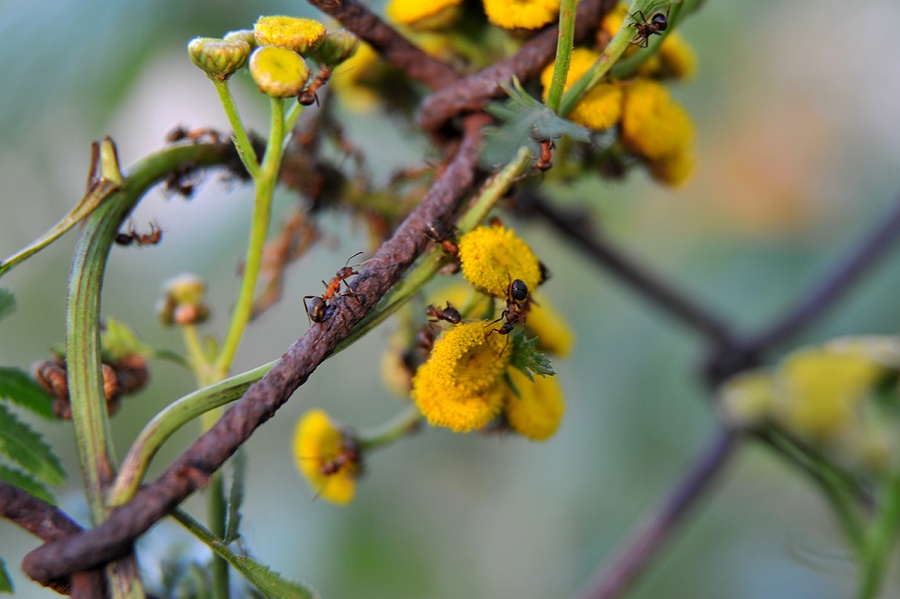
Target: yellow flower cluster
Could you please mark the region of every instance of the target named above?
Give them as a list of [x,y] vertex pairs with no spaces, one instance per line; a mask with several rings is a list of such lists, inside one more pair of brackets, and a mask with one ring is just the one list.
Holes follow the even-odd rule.
[[559,13],[560,4],[559,0],[483,0],[484,11],[491,23],[506,29],[524,29],[531,30],[540,28],[554,21]]
[[440,29],[453,24],[458,16],[459,12],[459,6],[463,0],[434,0],[427,2],[419,0],[390,0],[386,8],[386,13],[389,19],[395,23],[412,27],[419,30],[425,30]]
[[873,390],[888,373],[900,369],[900,342],[895,338],[868,338],[841,341],[823,346],[800,349],[789,355],[773,370],[764,369],[744,373],[727,382],[718,392],[718,405],[725,421],[734,427],[751,428],[772,422],[802,440],[825,448],[844,462],[878,470],[884,467],[896,449],[895,440],[885,434],[884,426],[876,416],[868,399]]
[[332,423],[327,414],[322,410],[316,409],[308,412],[299,420],[295,431],[293,447],[295,460],[298,468],[319,497],[338,504],[348,504],[354,497],[357,477],[361,469],[359,454],[355,441]]

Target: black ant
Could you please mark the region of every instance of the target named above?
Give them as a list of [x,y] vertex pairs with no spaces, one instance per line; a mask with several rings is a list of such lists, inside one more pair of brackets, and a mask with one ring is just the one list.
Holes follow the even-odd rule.
[[342,281],[350,291],[341,295],[355,294],[347,282],[348,277],[360,274],[352,266],[348,266],[350,260],[364,252],[358,252],[347,259],[347,264],[339,270],[329,283],[322,281],[326,288],[325,293],[321,296],[304,296],[303,299],[309,321],[320,323],[324,321],[326,314],[327,302],[335,296],[340,290]]
[[457,257],[459,253],[459,246],[450,239],[452,233],[444,223],[434,221],[427,225],[425,231],[426,235],[436,242],[440,244],[445,253],[453,257]]
[[426,306],[426,315],[431,317],[431,322],[436,322],[443,320],[453,324],[459,324],[461,321],[461,316],[458,310],[447,300],[445,308],[437,308],[432,305]]
[[658,12],[652,15],[648,23],[642,11],[637,11],[630,16],[635,19],[639,14],[641,22],[634,22],[630,25],[635,27],[636,31],[635,35],[630,43],[643,48],[648,48],[650,35],[659,35],[667,29],[669,12],[664,13]]
[[220,135],[217,131],[210,129],[199,129],[189,130],[181,126],[178,126],[169,132],[166,137],[166,142],[173,143],[188,140],[194,143],[198,143],[202,141],[204,137],[208,137],[210,142],[216,144],[220,143]]
[[319,102],[317,95],[317,91],[328,81],[332,73],[332,68],[324,65],[320,67],[315,77],[304,89],[298,96],[298,103],[304,106],[308,106],[314,103],[318,106]]
[[[510,280],[507,290],[507,305],[505,310],[501,313],[501,317],[489,324],[495,324],[505,319],[505,322],[498,328],[492,329],[487,335],[496,332],[501,335],[509,335],[513,330],[516,324],[520,322],[524,323],[526,318],[529,305],[529,292],[526,283],[520,279]],[[509,342],[509,337],[507,341],[500,353],[501,356]]]
[[133,226],[130,226],[128,231],[124,233],[118,233],[113,241],[118,245],[127,246],[134,244],[139,247],[149,245],[154,245],[159,243],[162,238],[163,230],[154,223],[150,223],[150,233],[143,234],[137,233]]

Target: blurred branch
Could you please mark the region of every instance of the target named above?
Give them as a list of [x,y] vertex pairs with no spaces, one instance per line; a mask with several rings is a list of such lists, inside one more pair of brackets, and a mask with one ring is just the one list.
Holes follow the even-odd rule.
[[[558,25],[549,27],[529,40],[511,57],[458,81],[439,87],[437,91],[423,100],[417,119],[420,126],[424,131],[436,131],[447,121],[464,112],[482,109],[490,99],[506,97],[506,93],[501,86],[510,84],[514,76],[523,81],[538,75],[554,58],[558,37]],[[577,7],[574,36],[575,43],[581,41],[599,26],[602,17],[616,5],[616,0],[583,0]]]
[[591,577],[585,589],[577,596],[583,599],[609,599],[622,596],[660,551],[692,508],[696,507],[698,501],[710,491],[719,474],[727,464],[739,440],[736,433],[720,428],[687,473],[657,508],[651,511],[633,528],[631,533]]
[[464,120],[464,136],[458,151],[416,209],[410,214],[391,239],[380,248],[353,283],[353,294],[336,298],[330,305],[324,323],[314,323],[306,333],[292,345],[266,375],[249,389],[241,400],[231,407],[213,427],[193,443],[156,481],[139,491],[131,502],[114,510],[103,524],[76,536],[39,547],[28,554],[23,561],[23,569],[36,580],[45,581],[106,562],[125,553],[134,540],[196,490],[206,484],[210,477],[262,423],[268,420],[317,367],[351,331],[353,327],[403,275],[405,271],[431,242],[426,233],[429,223],[446,219],[454,212],[464,193],[474,185],[477,156],[482,139],[481,129],[490,119],[484,115],[473,115]]
[[[5,481],[0,481],[0,517],[8,519],[22,528],[47,542],[55,541],[80,533],[83,529],[66,515],[54,506]],[[82,599],[94,599],[105,596],[102,569],[78,573],[70,578],[60,577],[46,581],[46,585],[59,593]]]

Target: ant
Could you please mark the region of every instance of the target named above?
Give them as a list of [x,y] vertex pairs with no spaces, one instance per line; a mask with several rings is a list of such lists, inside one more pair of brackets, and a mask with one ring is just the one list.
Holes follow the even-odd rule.
[[297,97],[298,103],[304,106],[308,106],[314,103],[318,106],[319,102],[317,95],[317,91],[328,81],[332,73],[332,68],[324,65],[320,67],[315,77],[304,89]]
[[638,46],[642,48],[647,48],[649,44],[649,37],[652,35],[660,35],[662,31],[666,31],[668,24],[668,11],[664,14],[660,12],[653,14],[648,22],[642,11],[637,11],[631,15],[634,18],[639,15],[642,22],[635,22],[630,24],[636,28],[636,33],[630,43]]
[[445,253],[450,256],[457,257],[459,253],[459,246],[450,239],[452,233],[444,223],[438,221],[434,221],[427,224],[425,231],[426,235],[436,242],[440,244]]
[[204,137],[208,137],[211,143],[218,144],[220,141],[220,136],[217,131],[210,129],[199,129],[189,130],[181,126],[178,126],[169,132],[166,137],[166,142],[173,143],[186,140],[196,143],[201,142]]
[[[501,335],[509,335],[513,330],[516,324],[520,322],[524,323],[526,318],[529,305],[529,292],[526,283],[520,279],[510,280],[507,290],[507,306],[499,318],[489,324],[495,324],[505,319],[505,322],[498,328],[492,329],[488,335],[496,331]],[[509,337],[500,355],[504,352],[509,342]]]
[[426,306],[426,315],[431,317],[430,322],[436,322],[443,320],[453,324],[459,324],[461,321],[461,316],[458,310],[447,300],[445,308],[437,308],[432,305]]
[[348,277],[360,274],[352,266],[348,266],[350,260],[364,252],[358,252],[347,259],[347,264],[339,270],[329,283],[322,281],[326,288],[325,293],[321,296],[308,295],[303,297],[303,299],[308,318],[311,322],[320,323],[325,320],[327,304],[328,301],[339,293],[342,281],[350,291],[341,295],[355,294],[347,282]]
[[537,161],[533,164],[532,168],[542,173],[543,173],[552,168],[552,151],[555,147],[555,143],[551,138],[545,139],[534,138],[540,147],[540,155]]
[[114,240],[117,245],[128,246],[133,243],[139,247],[149,245],[156,245],[161,241],[163,232],[155,223],[150,223],[150,233],[143,234],[137,233],[133,226],[130,226],[128,231],[124,233],[118,233]]
[[323,460],[320,464],[320,472],[327,477],[338,473],[342,467],[346,466],[352,470],[355,470],[361,466],[362,456],[361,450],[357,439],[351,434],[344,433],[342,436],[342,442],[337,451],[337,455],[333,458],[329,460]]

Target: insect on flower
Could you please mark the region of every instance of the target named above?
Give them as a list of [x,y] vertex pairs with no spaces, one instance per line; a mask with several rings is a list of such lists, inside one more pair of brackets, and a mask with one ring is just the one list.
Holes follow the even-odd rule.
[[660,12],[653,14],[648,22],[642,11],[637,11],[631,15],[633,19],[639,16],[641,22],[635,22],[630,25],[636,28],[636,33],[630,43],[643,48],[649,47],[649,37],[652,35],[660,35],[662,31],[666,31],[668,24],[668,11],[664,14]]
[[459,324],[461,320],[461,316],[458,310],[447,300],[445,308],[438,308],[432,305],[426,306],[426,315],[430,317],[431,322],[436,322],[443,320],[453,324]]
[[[313,322],[320,323],[325,320],[326,310],[328,301],[337,295],[356,295],[347,283],[347,279],[360,273],[356,272],[353,266],[349,266],[349,261],[364,252],[357,252],[348,259],[344,267],[338,270],[336,274],[329,283],[322,281],[326,288],[325,293],[321,296],[308,295],[303,297],[303,301],[307,312],[308,319]],[[339,294],[342,281],[349,291]]]
[[[509,335],[513,330],[516,324],[525,322],[530,303],[529,292],[526,284],[520,279],[510,280],[507,290],[507,306],[499,318],[490,324],[495,324],[505,319],[505,321],[500,327],[492,329],[488,334],[496,332],[501,335]],[[501,351],[501,356],[509,342],[509,338]]]
[[133,226],[129,226],[128,232],[122,233],[118,233],[113,241],[118,245],[127,246],[134,244],[139,247],[149,245],[156,245],[161,241],[163,232],[155,223],[150,223],[150,233],[143,234],[136,232]]

